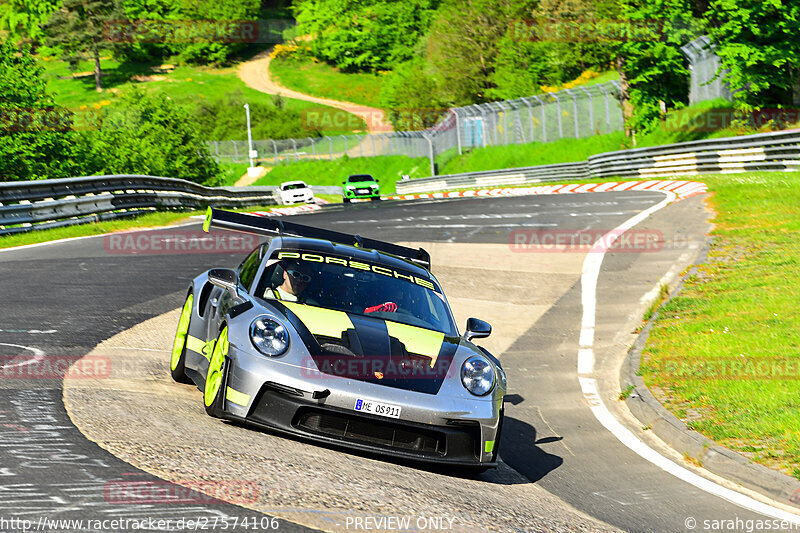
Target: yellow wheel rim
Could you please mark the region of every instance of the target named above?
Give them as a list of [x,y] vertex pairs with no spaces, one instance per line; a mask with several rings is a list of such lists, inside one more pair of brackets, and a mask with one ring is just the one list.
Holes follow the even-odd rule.
[[181,314],[172,350],[171,365],[171,369],[175,370],[177,367],[186,342],[193,305],[193,296],[191,293],[187,298]]
[[206,406],[211,406],[218,394],[221,386],[224,362],[228,352],[228,339],[227,328],[224,328],[221,332],[212,353],[205,384],[204,399]]

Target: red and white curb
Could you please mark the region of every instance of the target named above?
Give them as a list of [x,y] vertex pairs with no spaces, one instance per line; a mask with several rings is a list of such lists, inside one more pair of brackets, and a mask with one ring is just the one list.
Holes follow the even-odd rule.
[[650,180],[648,181],[632,181],[558,185],[549,185],[529,187],[482,189],[468,190],[451,192],[427,193],[390,196],[386,199],[399,200],[434,199],[468,197],[493,197],[583,193],[600,192],[641,191],[658,191],[674,193],[679,200],[707,192],[707,186],[700,182],[680,180]]

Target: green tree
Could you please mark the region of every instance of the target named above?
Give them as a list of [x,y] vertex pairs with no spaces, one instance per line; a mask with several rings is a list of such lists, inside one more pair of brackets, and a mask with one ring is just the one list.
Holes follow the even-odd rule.
[[746,109],[764,106],[787,106],[800,99],[800,17],[800,5],[797,1],[775,0],[712,0],[707,13],[712,41],[717,45],[716,53],[720,56],[723,67],[729,70],[726,81],[734,92],[737,104]]
[[55,106],[52,99],[46,92],[46,81],[42,75],[42,69],[32,56],[28,46],[19,49],[8,40],[1,40],[0,45],[0,181],[26,180],[53,177],[68,177],[79,168],[74,161],[74,147],[69,113]]
[[26,40],[31,41],[43,38],[42,27],[50,16],[61,4],[61,0],[6,0],[0,3],[0,30],[7,31],[10,37],[15,41]]
[[424,59],[420,56],[396,67],[384,82],[381,91],[381,107],[388,111],[388,118],[393,124],[396,130],[420,130],[433,126],[446,110],[448,106],[439,100],[439,95],[442,91],[439,80],[434,76]]
[[134,90],[121,97],[119,105],[103,118],[97,128],[78,132],[78,150],[85,169],[91,174],[106,174],[137,173],[184,179],[206,184],[215,184],[219,169],[214,160],[210,157],[206,143],[187,108],[161,94],[149,95],[140,90]]
[[47,44],[61,49],[69,61],[74,64],[81,59],[90,58],[94,63],[95,86],[97,91],[102,91],[102,75],[100,63],[100,51],[111,49],[112,45],[106,34],[107,24],[122,17],[121,5],[115,0],[64,0],[62,7],[53,13],[46,26]]
[[440,0],[411,0],[400,2],[393,0],[299,0],[293,7],[298,23],[297,34],[312,36],[311,48],[314,55],[346,71],[371,71],[388,69],[401,62],[411,59],[415,45],[427,29]]
[[668,109],[680,108],[688,102],[689,84],[689,73],[684,56],[680,47],[702,33],[702,27],[693,14],[694,2],[690,0],[622,0],[620,8],[621,19],[629,26],[629,33],[615,46],[616,64],[621,78],[623,108],[626,124],[626,134],[646,133],[657,127],[662,116],[661,103]]
[[455,105],[462,105],[485,101],[490,98],[490,91],[496,86],[492,79],[500,43],[513,19],[516,4],[510,0],[447,0],[440,8],[430,30],[427,56],[435,73],[442,79],[443,100]]

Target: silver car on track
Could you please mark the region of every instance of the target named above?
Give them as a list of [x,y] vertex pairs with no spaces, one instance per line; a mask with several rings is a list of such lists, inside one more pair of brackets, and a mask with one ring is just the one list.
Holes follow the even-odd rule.
[[203,391],[206,411],[213,417],[230,419],[326,444],[421,461],[483,469],[496,466],[507,378],[496,358],[470,340],[490,335],[490,324],[470,317],[464,334],[459,334],[445,296],[430,269],[430,257],[426,251],[269,218],[209,209],[204,230],[216,227],[268,236],[235,270],[213,269],[193,279],[180,317],[171,360],[172,377],[178,382],[193,383]]

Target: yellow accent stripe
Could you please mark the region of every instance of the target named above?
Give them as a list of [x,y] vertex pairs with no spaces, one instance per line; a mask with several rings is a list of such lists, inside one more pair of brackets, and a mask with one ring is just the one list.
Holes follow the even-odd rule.
[[431,362],[430,366],[433,367],[438,357],[444,337],[443,333],[422,328],[390,321],[386,321],[387,330],[389,335],[398,339],[404,344],[408,352],[423,355],[431,358]]
[[210,361],[212,350],[215,343],[214,339],[213,341],[205,342],[198,338],[194,337],[188,334],[186,344],[187,349],[199,354],[203,355],[206,359]]
[[331,310],[318,307],[300,304],[293,302],[283,301],[282,303],[299,317],[312,334],[337,338],[341,338],[343,331],[354,328],[353,324],[345,312]]
[[250,403],[251,396],[240,392],[228,387],[226,393],[226,399],[231,402],[238,405],[242,406],[246,406]]
[[486,441],[485,444],[485,453],[490,453],[493,451],[495,442],[494,440],[490,441]]

